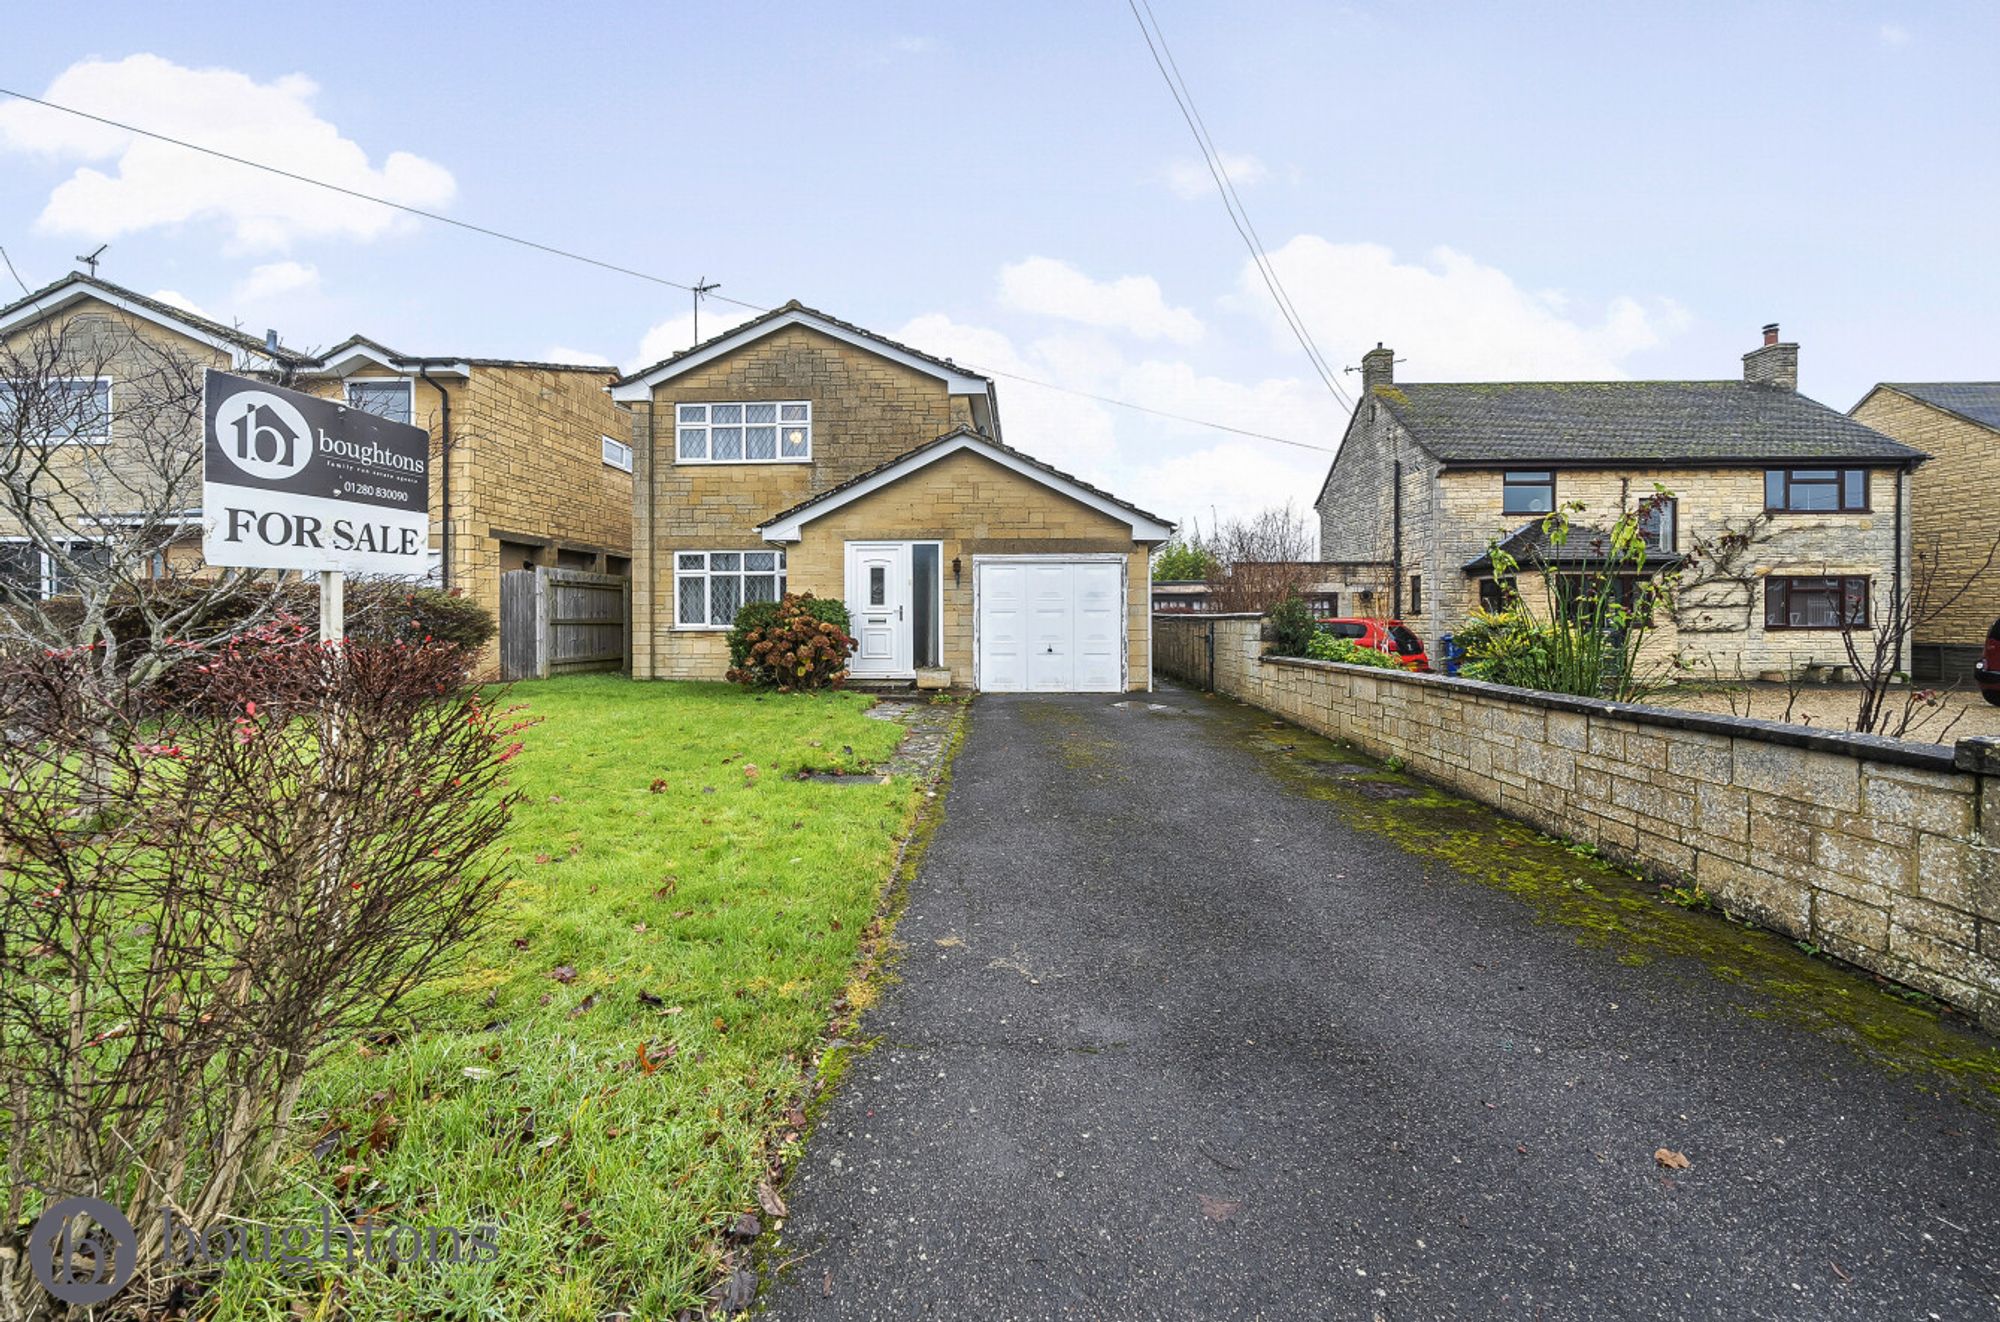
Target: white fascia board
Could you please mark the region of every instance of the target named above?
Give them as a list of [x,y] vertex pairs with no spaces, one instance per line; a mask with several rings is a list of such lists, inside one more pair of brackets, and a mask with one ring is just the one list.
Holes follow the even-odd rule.
[[[335,356],[324,359],[312,368],[310,375],[345,378],[359,371],[374,368],[409,377],[416,377],[421,369],[408,361],[399,362],[363,346],[356,345],[341,351]],[[432,375],[470,377],[470,365],[462,362],[425,364]]]
[[820,517],[864,497],[950,455],[970,450],[1037,483],[1129,525],[1134,541],[1165,541],[1171,534],[1171,527],[1143,516],[1075,482],[1063,479],[973,436],[961,435],[888,467],[864,481],[834,493],[782,519],[760,525],[758,531],[770,542],[798,542],[804,526]]
[[827,322],[800,310],[794,311],[720,339],[705,348],[612,389],[612,400],[625,403],[650,401],[655,386],[787,327],[802,325],[945,382],[951,395],[986,395],[990,383],[982,377],[952,371],[886,343]]
[[23,306],[0,322],[0,336],[51,315],[79,301],[93,299],[140,319],[201,343],[236,358],[240,356],[253,364],[271,362],[266,354],[249,350],[243,345],[216,336],[202,328],[160,312],[93,285],[77,284],[59,291],[47,301]]

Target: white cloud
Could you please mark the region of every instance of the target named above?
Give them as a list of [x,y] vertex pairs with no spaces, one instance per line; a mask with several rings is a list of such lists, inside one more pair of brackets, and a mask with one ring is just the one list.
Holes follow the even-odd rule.
[[1316,492],[1331,454],[1251,439],[1225,437],[1206,427],[1133,411],[1068,392],[1080,391],[1332,448],[1344,422],[1317,384],[1294,379],[1233,380],[1203,373],[1187,362],[1156,358],[1130,359],[1108,340],[1053,336],[1021,347],[1000,330],[972,325],[935,314],[918,318],[891,334],[895,338],[998,377],[1004,437],[1009,444],[1171,520],[1209,525],[1213,516],[1240,516],[1289,499],[1304,508]]
[[320,279],[318,269],[313,265],[286,260],[255,266],[237,287],[234,296],[238,302],[254,302],[317,290]]
[[1097,327],[1124,330],[1142,339],[1166,339],[1185,344],[1200,339],[1204,330],[1201,321],[1190,309],[1168,306],[1157,281],[1148,276],[1130,276],[1098,282],[1067,262],[1045,257],[1032,257],[1002,268],[999,281],[1002,306]]
[[562,345],[552,345],[543,351],[539,358],[542,362],[591,366],[608,365],[611,361],[611,356]]
[[1911,42],[1911,33],[1901,25],[1893,23],[1885,23],[1878,29],[1878,38],[1882,44],[1898,48]]
[[[1170,162],[1162,174],[1168,188],[1178,197],[1191,200],[1216,192],[1214,176],[1208,164],[1201,159],[1183,158]],[[1257,156],[1246,154],[1219,153],[1223,174],[1237,190],[1253,187],[1269,177],[1269,169]]]
[[[1656,346],[1688,326],[1688,313],[1670,299],[1613,298],[1595,325],[1574,317],[1571,299],[1521,288],[1504,272],[1448,247],[1435,248],[1425,263],[1400,262],[1386,245],[1338,243],[1309,235],[1294,238],[1270,256],[1315,342],[1335,366],[1358,363],[1360,353],[1379,340],[1408,358],[1407,376],[1416,380],[1607,379],[1625,376],[1621,361],[1638,351]],[[1256,308],[1266,321],[1274,348],[1298,351],[1252,264],[1245,262],[1233,306]]]
[[154,291],[150,296],[158,301],[198,316],[208,316],[204,309],[188,296],[174,289],[160,289]]
[[[694,315],[690,312],[656,323],[643,334],[636,353],[624,364],[628,371],[650,366],[693,345],[695,328]],[[702,308],[699,330],[703,340],[710,339],[760,314],[746,309],[708,304]]]
[[[1236,292],[1220,301],[1217,331],[1200,354],[1162,333],[1141,347],[1116,332],[1132,331],[1136,305],[1157,319],[1173,311],[1156,281],[1138,276],[1104,286],[1057,260],[1038,258],[1003,268],[997,318],[1019,310],[1065,317],[1073,325],[1036,339],[934,313],[892,332],[899,339],[998,377],[1006,441],[1169,519],[1203,526],[1287,503],[1306,511],[1320,487],[1347,419],[1308,370],[1252,267],[1244,264]],[[1380,338],[1410,360],[1399,371],[1416,380],[1619,377],[1629,357],[1683,330],[1688,314],[1670,300],[1617,297],[1593,309],[1583,299],[1523,288],[1504,272],[1445,248],[1421,262],[1400,262],[1389,248],[1302,236],[1272,256],[1322,349],[1338,368]],[[1132,410],[1017,380],[1015,376],[1295,442],[1301,447]],[[1219,368],[1210,358],[1240,364],[1243,345],[1257,346],[1259,325],[1266,329],[1269,352],[1256,352],[1248,369]],[[1145,301],[1109,299],[1102,291],[1120,287],[1145,290]],[[1293,366],[1289,376],[1263,367],[1272,360]]]
[[[0,146],[61,162],[88,161],[54,189],[37,222],[41,230],[99,241],[160,226],[206,221],[221,224],[238,250],[282,250],[298,239],[331,237],[367,241],[411,226],[412,220],[387,208],[19,101],[0,105]],[[405,151],[391,151],[377,168],[363,148],[311,109],[318,85],[300,73],[262,84],[247,74],[224,68],[192,69],[148,53],[117,61],[83,60],[64,71],[46,88],[46,99],[409,205],[435,210],[452,200],[457,185],[444,166]]]

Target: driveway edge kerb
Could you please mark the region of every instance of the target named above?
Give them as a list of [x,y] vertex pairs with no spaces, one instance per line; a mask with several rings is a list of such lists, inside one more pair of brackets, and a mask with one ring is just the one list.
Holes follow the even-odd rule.
[[952,766],[964,742],[971,713],[970,699],[951,696],[932,699],[928,706],[952,705],[956,707],[935,762],[919,781],[906,828],[880,893],[877,906],[857,950],[852,976],[830,1009],[828,1023],[796,1093],[779,1106],[764,1138],[765,1177],[757,1190],[764,1215],[755,1237],[746,1240],[723,1230],[722,1265],[702,1311],[681,1316],[726,1317],[755,1309],[764,1283],[793,1264],[779,1256],[779,1243],[786,1214],[782,1191],[818,1124],[823,1107],[857,1051],[865,1053],[873,1044],[855,1036],[862,1015],[875,1001],[901,951],[893,933],[906,905],[910,887],[930,839],[942,821]]

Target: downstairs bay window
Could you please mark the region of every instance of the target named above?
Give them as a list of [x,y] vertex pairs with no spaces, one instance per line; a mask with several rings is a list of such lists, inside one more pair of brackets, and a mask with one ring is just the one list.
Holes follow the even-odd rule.
[[752,551],[677,552],[675,558],[676,627],[687,629],[730,628],[740,607],[746,603],[779,600],[785,592],[785,552],[767,549]]

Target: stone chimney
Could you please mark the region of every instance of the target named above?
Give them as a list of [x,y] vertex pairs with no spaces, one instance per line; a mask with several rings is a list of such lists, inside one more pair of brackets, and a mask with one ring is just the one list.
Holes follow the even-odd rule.
[[1771,323],[1763,326],[1763,344],[1743,357],[1744,380],[1749,384],[1765,385],[1796,391],[1798,387],[1798,344],[1780,341],[1778,323]]
[[1363,355],[1361,364],[1363,393],[1367,394],[1379,386],[1388,386],[1393,384],[1394,353],[1379,342],[1377,346]]

